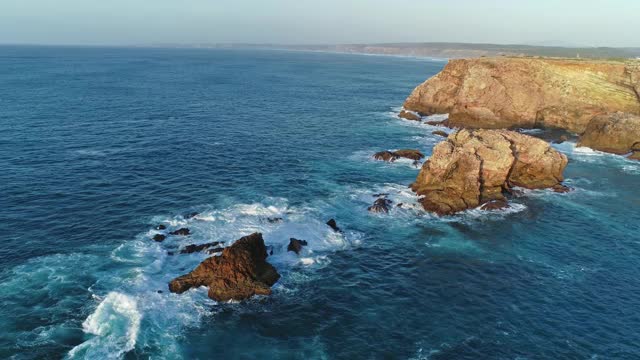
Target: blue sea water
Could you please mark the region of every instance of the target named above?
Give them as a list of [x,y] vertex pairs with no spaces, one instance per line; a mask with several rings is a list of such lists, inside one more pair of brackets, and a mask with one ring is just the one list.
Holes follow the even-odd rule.
[[[571,158],[565,174],[574,192],[528,191],[506,212],[471,211],[443,219],[420,211],[407,187],[419,172],[410,162],[382,163],[371,160],[374,151],[415,147],[428,154],[439,139],[430,133],[437,128],[401,120],[393,115],[414,86],[441,70],[445,62],[423,59],[278,51],[31,47],[0,47],[0,358],[19,359],[486,359],[640,359],[640,191],[640,163],[580,148],[570,142],[555,146]],[[167,256],[184,244],[221,240],[227,243],[258,230],[275,252],[269,259],[282,275],[271,296],[217,305],[202,288],[178,295],[167,292],[167,281],[194,268],[206,254]],[[187,225],[194,233],[187,239],[149,240],[160,222],[172,229]],[[402,206],[385,215],[369,214],[367,208],[381,191]],[[285,250],[290,236],[310,241],[300,257]],[[335,234],[323,223],[334,217],[345,233]],[[283,223],[269,223],[268,217],[283,217]],[[195,219],[183,216],[197,210]]]

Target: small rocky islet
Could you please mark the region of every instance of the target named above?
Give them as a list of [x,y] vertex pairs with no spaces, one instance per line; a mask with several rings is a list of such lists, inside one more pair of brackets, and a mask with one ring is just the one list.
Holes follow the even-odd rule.
[[[398,117],[412,121],[422,121],[423,116],[448,113],[450,117],[443,121],[425,121],[428,125],[443,126],[455,129],[451,134],[438,129],[432,134],[445,138],[433,148],[432,154],[424,163],[415,181],[409,186],[419,198],[419,202],[426,211],[443,216],[474,208],[489,211],[501,210],[509,207],[508,197],[517,192],[514,187],[529,189],[550,189],[561,194],[572,190],[563,184],[568,158],[544,140],[508,129],[521,128],[554,128],[563,129],[579,135],[579,145],[640,160],[640,66],[636,63],[608,61],[581,61],[560,59],[507,58],[454,59],[437,75],[417,87],[406,100]],[[192,271],[169,282],[169,291],[180,294],[194,287],[207,286],[209,297],[218,301],[243,300],[255,295],[269,295],[280,274],[268,261],[268,250],[260,233],[254,233],[238,240],[228,247],[222,247],[220,242],[187,245],[179,253],[186,254],[205,251],[212,254]],[[426,157],[420,150],[404,149],[395,151],[385,150],[374,154],[373,159],[390,162],[403,158],[418,162]],[[375,194],[377,198],[367,210],[373,213],[388,213],[394,203],[384,194]],[[298,255],[309,242],[291,237],[286,250]],[[168,233],[172,236],[190,236],[189,228],[181,228]],[[342,232],[332,218],[326,223],[333,231]],[[160,242],[166,238],[166,234],[156,234],[152,240]],[[282,218],[268,218],[269,223],[283,222]],[[558,144],[568,140],[564,135],[553,142]],[[156,230],[166,230],[162,224]]]

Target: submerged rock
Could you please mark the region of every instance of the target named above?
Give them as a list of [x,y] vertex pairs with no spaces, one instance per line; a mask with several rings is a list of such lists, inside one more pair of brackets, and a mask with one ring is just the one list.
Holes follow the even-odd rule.
[[330,219],[326,224],[336,232],[341,232],[341,230],[337,225],[336,221],[334,219]]
[[155,234],[152,239],[157,242],[161,242],[165,240],[166,238],[166,236],[162,234]]
[[421,119],[421,117],[415,113],[409,111],[403,110],[398,114],[398,117],[408,120],[416,121],[420,121]]
[[412,160],[417,161],[426,157],[420,151],[411,149],[401,149],[403,150],[391,151],[382,151],[373,155],[374,159],[379,160],[390,162],[394,162],[396,160],[400,158],[406,158]]
[[617,154],[625,154],[633,151],[634,147],[638,147],[640,143],[640,116],[627,113],[618,112],[611,114],[594,117],[589,123],[585,131],[581,136],[578,146],[584,146],[597,150]]
[[[189,254],[191,253],[203,251],[203,250],[223,244],[223,242],[216,241],[216,242],[207,243],[203,244],[194,244],[188,245],[181,250],[180,253],[183,254]],[[220,248],[220,251],[222,251],[222,248]]]
[[222,255],[209,257],[189,273],[172,280],[169,284],[169,290],[174,293],[182,293],[194,287],[209,286],[208,296],[216,301],[243,300],[255,295],[271,295],[271,286],[277,282],[280,276],[274,267],[266,261],[267,253],[262,234],[255,233],[237,240],[233,245],[222,250]]
[[467,209],[474,208],[485,203],[496,200],[505,200],[503,192],[515,186],[532,189],[551,188],[563,182],[563,173],[568,161],[566,156],[553,149],[547,142],[530,136],[507,130],[469,130],[463,129],[452,134],[444,141],[436,145],[430,158],[423,166],[415,182],[411,186],[412,190],[422,197],[420,201],[426,210],[442,215],[452,214]]
[[181,228],[172,232],[170,232],[170,235],[186,236],[190,234],[190,230],[187,228]]
[[583,133],[591,119],[598,115],[621,111],[640,115],[640,67],[629,62],[618,61],[499,57],[451,60],[440,73],[415,88],[403,105],[406,110],[428,114],[449,114],[448,125],[452,127],[471,128],[528,128],[541,127],[565,129],[577,133]]
[[276,217],[272,218],[270,217],[266,220],[270,223],[279,223],[284,221],[285,220],[281,217]]
[[197,212],[192,212],[187,214],[183,215],[184,219],[190,219],[195,217],[200,214]]
[[287,251],[292,251],[298,254],[302,251],[302,247],[308,245],[308,242],[304,240],[294,239],[296,238],[290,238],[290,243],[288,244]]
[[384,198],[378,198],[373,204],[373,205],[368,208],[368,211],[376,213],[388,213],[389,211],[389,206],[391,206],[392,202],[391,200]]

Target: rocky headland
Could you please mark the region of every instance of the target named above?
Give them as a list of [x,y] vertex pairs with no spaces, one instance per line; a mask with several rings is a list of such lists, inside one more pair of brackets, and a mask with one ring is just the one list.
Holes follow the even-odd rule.
[[620,61],[538,58],[499,57],[451,60],[441,72],[414,89],[404,104],[405,114],[431,115],[449,113],[449,118],[444,125],[454,128],[512,129],[517,128],[550,128],[563,129],[582,136],[581,145],[619,154],[630,152],[633,144],[640,141],[638,130],[640,126],[640,61]]

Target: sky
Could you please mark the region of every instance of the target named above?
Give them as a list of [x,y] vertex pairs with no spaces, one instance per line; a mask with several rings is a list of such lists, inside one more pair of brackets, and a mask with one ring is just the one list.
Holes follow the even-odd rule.
[[457,42],[546,45],[640,47],[640,0],[317,0],[47,0],[0,0],[0,43],[23,44],[136,45],[240,43],[307,44],[381,43],[390,42]]

